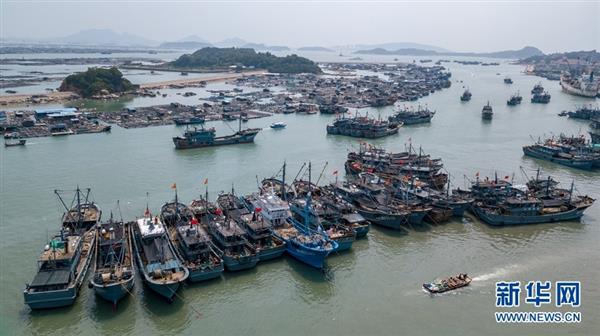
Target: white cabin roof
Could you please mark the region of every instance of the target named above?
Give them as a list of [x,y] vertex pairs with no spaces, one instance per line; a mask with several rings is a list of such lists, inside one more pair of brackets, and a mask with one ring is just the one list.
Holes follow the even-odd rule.
[[164,234],[165,230],[160,218],[156,217],[146,217],[138,219],[137,222],[138,227],[143,238],[151,236],[158,236]]

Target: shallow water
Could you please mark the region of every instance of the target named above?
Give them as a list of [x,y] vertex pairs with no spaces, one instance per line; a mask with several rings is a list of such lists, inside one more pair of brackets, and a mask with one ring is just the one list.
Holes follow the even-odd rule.
[[[350,252],[329,257],[326,272],[315,271],[288,257],[239,273],[225,273],[222,279],[201,284],[187,285],[173,304],[168,304],[137,282],[133,296],[122,301],[115,312],[84,285],[74,307],[33,313],[23,302],[22,289],[35,273],[35,260],[49,233],[58,229],[61,210],[52,190],[91,186],[106,219],[111,211],[117,215],[116,203],[119,199],[124,218],[142,215],[148,191],[150,208],[155,212],[173,195],[170,185],[176,181],[181,199],[187,201],[204,192],[203,180],[207,177],[210,196],[234,186],[239,194],[255,191],[257,179],[275,174],[285,159],[289,165],[288,176],[294,176],[303,162],[312,160],[316,178],[327,161],[321,182],[332,181],[334,169],[342,173],[346,152],[358,148],[358,139],[326,135],[325,126],[333,116],[279,115],[247,122],[247,127],[264,127],[254,144],[182,151],[175,151],[170,138],[183,132],[183,128],[172,126],[125,130],[114,126],[112,133],[29,139],[26,147],[1,149],[0,232],[1,318],[2,334],[204,334],[319,334],[407,334],[416,335],[445,334],[470,335],[519,333],[528,335],[597,334],[599,329],[600,291],[594,286],[599,279],[600,204],[591,207],[580,222],[500,228],[492,228],[470,217],[443,225],[397,232],[374,227],[367,238],[356,242]],[[574,180],[579,192],[600,198],[600,173],[579,171],[522,156],[521,146],[540,136],[561,133],[576,134],[587,131],[587,123],[557,117],[557,112],[590,101],[560,93],[558,83],[520,74],[522,67],[503,63],[500,67],[464,66],[446,62],[452,72],[452,87],[420,100],[438,111],[430,125],[403,127],[398,135],[372,142],[400,152],[410,141],[432,155],[442,157],[455,186],[464,186],[466,177],[473,178],[478,170],[482,176],[515,176],[516,181],[525,181],[520,166],[530,175],[538,166],[567,185]],[[502,280],[581,280],[583,288],[582,303],[583,323],[576,325],[499,325],[494,322],[494,282]],[[422,282],[465,271],[474,277],[473,285],[450,294],[431,296],[421,290]],[[530,105],[530,89],[540,80],[553,97],[549,105]],[[494,120],[485,124],[480,117],[481,108],[489,100],[494,109]],[[518,89],[524,97],[523,105],[508,108],[505,102]],[[473,100],[463,104],[458,99],[465,85],[473,92]],[[118,104],[133,106],[162,102],[139,98]],[[274,131],[267,126],[274,121],[286,121],[288,128]],[[212,123],[220,134],[231,132],[224,121]],[[387,116],[392,108],[369,109],[370,114]],[[502,82],[506,74],[516,83],[509,86]],[[184,98],[170,93],[167,102]],[[207,88],[227,87],[224,83]]]

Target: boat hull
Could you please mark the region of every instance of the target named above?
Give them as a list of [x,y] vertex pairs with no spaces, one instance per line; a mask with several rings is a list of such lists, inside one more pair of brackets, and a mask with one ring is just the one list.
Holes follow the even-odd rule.
[[591,170],[593,166],[593,160],[573,160],[562,158],[556,157],[535,151],[527,147],[523,147],[523,151],[525,155],[536,158],[556,163],[566,166],[586,170]]
[[286,246],[286,250],[291,256],[304,263],[315,268],[320,269],[324,268],[326,257],[330,254],[331,250],[319,250],[309,249],[293,243],[287,242]]
[[285,243],[284,243],[280,245],[272,248],[265,249],[261,249],[258,251],[259,261],[265,261],[275,259],[280,257],[285,253],[286,249]]
[[253,255],[242,257],[235,257],[224,255],[222,256],[225,266],[228,271],[239,271],[243,270],[250,269],[256,266],[259,260],[258,254],[253,254]]
[[213,141],[209,142],[191,142],[184,138],[177,137],[173,138],[173,140],[176,149],[187,149],[209,147],[213,146],[228,145],[241,144],[246,143],[250,143],[254,142],[254,139],[258,133],[258,131],[254,132],[249,132],[241,135],[235,134],[230,136],[216,137]]
[[373,224],[384,227],[398,230],[402,228],[402,225],[408,222],[408,220],[405,215],[391,215],[375,213],[370,211],[367,211],[360,209],[357,211],[366,219]]
[[111,284],[106,286],[100,284],[92,283],[95,293],[103,299],[116,305],[118,302],[120,300],[130,293],[134,286],[134,277],[132,277],[125,281],[118,283]]
[[370,229],[370,224],[366,224],[368,225],[362,225],[353,227],[354,230],[356,234],[356,238],[362,238],[366,237]]
[[63,307],[72,305],[77,297],[78,291],[76,287],[71,287],[65,290],[49,291],[32,293],[24,292],[24,296],[25,302],[31,309],[45,309]]
[[177,290],[181,287],[181,282],[161,283],[146,280],[145,282],[150,289],[156,293],[170,301],[173,301],[175,298]]
[[189,277],[188,278],[190,282],[200,282],[209,280],[214,279],[220,277],[224,270],[223,264],[218,265],[220,266],[206,269],[198,269],[196,270],[190,269]]
[[493,226],[516,225],[536,224],[578,220],[582,217],[585,210],[584,208],[576,208],[556,214],[546,214],[534,216],[499,215],[490,213],[474,205],[473,211],[476,216],[486,223]]
[[350,249],[351,249],[352,245],[355,240],[354,236],[350,237],[345,237],[338,239],[334,239],[334,240],[338,245],[337,249],[334,251],[339,252],[346,251]]

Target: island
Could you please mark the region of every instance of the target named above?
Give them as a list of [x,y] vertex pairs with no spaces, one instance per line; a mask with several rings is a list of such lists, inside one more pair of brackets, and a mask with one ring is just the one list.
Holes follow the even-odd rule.
[[308,73],[319,74],[323,72],[316,63],[306,58],[294,54],[283,57],[279,57],[267,52],[257,52],[251,48],[225,48],[207,47],[198,50],[191,54],[184,54],[174,61],[169,63],[169,67],[181,69],[206,69],[221,70],[225,68],[254,69],[264,69],[272,73]]
[[74,92],[85,98],[89,98],[94,96],[112,94],[120,94],[132,91],[139,87],[133,84],[123,76],[121,72],[116,67],[106,68],[99,68],[93,67],[84,72],[70,75],[65,78],[59,87],[59,91],[66,92]]

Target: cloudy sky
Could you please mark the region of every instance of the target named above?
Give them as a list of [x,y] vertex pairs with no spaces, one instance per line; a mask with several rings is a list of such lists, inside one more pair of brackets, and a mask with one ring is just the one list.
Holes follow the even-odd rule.
[[548,1],[517,0],[475,1],[404,1],[400,0],[366,1],[277,1],[273,0],[255,1],[218,1],[184,0],[163,1],[71,0],[56,1],[0,0],[1,24],[0,37],[43,39],[68,35],[84,29],[99,28],[135,34],[157,41],[175,40],[194,34],[213,42],[232,37],[237,37],[253,42],[296,47],[310,45],[332,46],[353,44],[395,42],[414,42],[434,45],[456,51],[489,51],[520,48],[526,45],[536,46],[546,52],[600,49],[600,0]]

